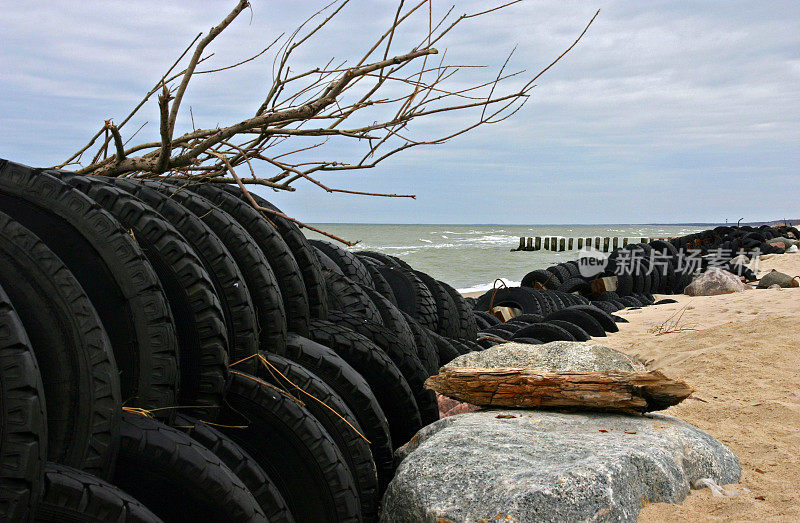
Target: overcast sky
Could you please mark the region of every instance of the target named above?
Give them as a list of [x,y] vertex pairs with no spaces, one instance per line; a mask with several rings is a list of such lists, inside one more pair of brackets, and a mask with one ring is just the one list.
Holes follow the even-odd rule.
[[[463,25],[444,43],[451,63],[490,65],[491,69],[464,69],[458,83],[479,82],[493,76],[514,45],[513,69],[539,70],[569,46],[598,8],[602,11],[581,44],[539,80],[529,103],[511,119],[435,147],[414,149],[369,171],[327,174],[326,184],[358,190],[417,194],[417,200],[329,195],[311,184],[299,184],[297,193],[262,193],[294,216],[313,222],[451,223],[631,223],[763,220],[800,217],[800,4],[796,1],[538,1],[532,0]],[[0,0],[4,21],[0,37],[0,157],[36,166],[52,166],[83,145],[107,118],[122,119],[197,33],[219,22],[235,1],[61,1],[23,2]],[[198,128],[220,125],[251,115],[270,80],[272,59],[262,59],[222,76],[207,75],[190,88],[184,107],[191,105]],[[330,28],[298,54],[295,70],[324,65],[331,58],[354,60],[384,30],[394,14],[395,1],[353,1]],[[213,45],[211,65],[227,65],[254,52],[313,12],[322,2],[253,1],[253,11],[244,13]],[[149,140],[157,137],[156,106],[145,108],[139,121],[152,120],[140,137]],[[459,122],[453,118],[414,127],[421,136]],[[459,2],[455,12],[469,12],[495,5],[484,0]],[[350,161],[362,149],[344,145],[335,152]],[[424,27],[409,27],[412,36]],[[435,3],[437,11],[450,4]]]

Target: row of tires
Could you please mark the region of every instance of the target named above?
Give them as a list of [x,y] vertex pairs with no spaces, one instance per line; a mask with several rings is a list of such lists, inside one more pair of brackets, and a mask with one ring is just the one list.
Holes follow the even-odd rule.
[[[588,341],[592,338],[605,337],[607,332],[618,332],[617,322],[627,321],[613,313],[621,309],[673,302],[669,299],[656,302],[651,294],[638,294],[621,297],[613,292],[605,292],[597,299],[590,301],[582,295],[544,289],[533,289],[525,287],[513,287],[489,291],[474,301],[474,313],[479,329],[477,342],[485,348],[509,341],[532,344],[540,344],[555,341]],[[505,323],[489,311],[498,306],[516,309],[518,314]]]
[[780,236],[800,238],[800,231],[790,226],[771,227],[766,225],[758,228],[725,226],[668,240],[654,240],[648,243],[631,244],[610,252],[604,272],[590,277],[583,276],[579,269],[578,261],[573,260],[530,272],[523,277],[521,286],[537,289],[546,289],[591,296],[591,280],[608,276],[617,276],[616,294],[620,296],[655,293],[670,294],[680,294],[691,281],[696,273],[701,272],[713,265],[743,277],[748,281],[754,281],[758,278],[747,266],[736,259],[739,254],[768,253],[783,253],[784,249],[771,245],[769,241]]
[[425,379],[451,358],[481,348],[473,309],[453,288],[382,253],[352,253],[325,242],[309,242],[294,222],[265,200],[253,195],[262,213],[236,187],[84,177],[61,171],[39,170],[0,159],[0,468],[0,520],[172,521],[204,518],[240,521],[376,521],[380,497],[394,473],[393,451],[439,415],[436,397],[423,387]]

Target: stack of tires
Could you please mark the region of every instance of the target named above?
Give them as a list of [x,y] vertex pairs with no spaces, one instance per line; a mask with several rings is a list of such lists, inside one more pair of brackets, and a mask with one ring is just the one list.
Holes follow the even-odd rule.
[[39,170],[0,159],[0,507],[0,521],[163,521],[186,520],[274,521],[377,521],[379,498],[394,473],[393,451],[439,415],[435,396],[423,386],[425,379],[453,357],[476,348],[477,329],[472,309],[451,287],[411,268],[399,260],[372,252],[355,255],[324,242],[309,243],[296,225],[265,200],[256,197],[260,212],[236,187],[84,177],[61,171]]
[[[746,226],[736,227],[724,226],[668,240],[654,240],[648,243],[630,244],[610,252],[604,273],[589,277],[583,276],[579,270],[578,261],[563,262],[544,269],[537,269],[526,274],[521,283],[522,287],[577,294],[592,299],[595,304],[611,312],[626,307],[643,306],[652,303],[652,294],[680,294],[692,280],[695,274],[713,266],[722,268],[742,277],[747,281],[756,281],[756,276],[739,258],[740,254],[750,258],[757,254],[784,253],[784,249],[771,244],[771,240],[781,238],[800,239],[800,230],[791,226],[770,226],[764,225],[757,228]],[[607,276],[617,276],[617,289],[613,292],[592,296],[591,287],[592,280]]]
[[[614,332],[618,330],[616,322],[625,321],[580,295],[561,291],[523,287],[511,287],[489,291],[476,300],[473,313],[479,328],[477,341],[484,349],[508,341],[532,344],[540,344],[555,341],[587,341],[595,337],[605,337],[607,332]],[[519,313],[505,323],[489,312],[493,307],[510,307]]]

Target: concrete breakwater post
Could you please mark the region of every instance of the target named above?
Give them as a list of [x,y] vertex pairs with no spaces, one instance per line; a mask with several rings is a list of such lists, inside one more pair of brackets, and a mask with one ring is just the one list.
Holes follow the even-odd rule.
[[626,247],[631,241],[635,243],[641,242],[646,244],[655,239],[664,240],[670,240],[666,237],[658,238],[649,238],[607,237],[566,237],[546,236],[540,237],[536,237],[520,237],[519,242],[519,246],[511,251],[532,251],[547,250],[557,252],[580,250],[585,247],[604,252],[610,252],[621,247]]

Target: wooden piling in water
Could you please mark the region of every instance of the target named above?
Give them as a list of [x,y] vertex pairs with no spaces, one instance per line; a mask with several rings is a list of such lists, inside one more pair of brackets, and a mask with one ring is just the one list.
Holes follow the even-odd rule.
[[610,238],[609,237],[605,237],[603,240],[603,252],[609,252],[610,240]]
[[542,246],[542,241],[541,237],[536,237],[535,240],[535,250],[540,250]]
[[563,252],[564,251],[566,250],[566,240],[565,238],[561,238],[559,241],[559,250]]
[[568,250],[572,251],[573,249],[573,239],[571,236],[568,240]]

